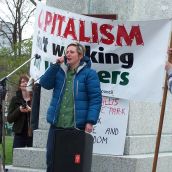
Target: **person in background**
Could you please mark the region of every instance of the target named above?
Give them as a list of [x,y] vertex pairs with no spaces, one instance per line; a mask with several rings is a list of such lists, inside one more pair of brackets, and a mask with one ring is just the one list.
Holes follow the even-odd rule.
[[72,43],[67,46],[66,52],[66,56],[59,59],[58,58],[56,63],[51,65],[40,79],[40,83],[42,87],[49,90],[53,88],[52,98],[47,113],[47,122],[50,123],[50,126],[47,143],[47,172],[52,172],[52,166],[53,158],[52,160],[53,144],[53,132],[59,127],[65,128],[72,127],[84,130],[89,133],[93,131],[93,127],[97,122],[101,107],[102,99],[100,86],[100,82],[97,73],[91,67],[91,61],[89,57],[84,56],[85,52],[85,48],[81,44],[77,43]]
[[[172,93],[172,63],[168,61],[167,60],[165,67],[168,77],[168,87],[171,93]],[[168,55],[172,55],[172,48],[169,48],[168,51]]]
[[29,78],[27,75],[21,75],[19,81],[18,89],[16,93],[16,96],[12,97],[11,102],[10,102],[8,111],[7,120],[9,123],[13,123],[13,129],[14,135],[13,148],[26,147],[32,147],[32,138],[33,140],[32,134],[30,131],[30,124],[31,100],[31,96],[30,91],[26,91],[28,90],[26,89]]

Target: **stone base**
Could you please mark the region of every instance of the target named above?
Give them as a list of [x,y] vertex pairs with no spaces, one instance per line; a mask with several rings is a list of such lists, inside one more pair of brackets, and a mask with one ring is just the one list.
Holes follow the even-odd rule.
[[[152,166],[153,162],[154,154],[131,155],[123,156],[115,156],[105,155],[95,154],[93,155],[92,168],[92,172],[148,172],[152,171]],[[19,148],[14,150],[15,157],[13,162],[13,166],[8,167],[9,171],[7,172],[45,172],[46,165],[45,162],[45,158],[46,150],[44,149],[38,149],[34,148],[26,149]],[[160,153],[159,156],[157,166],[157,171],[155,172],[170,172],[172,169],[172,153]]]
[[[93,157],[92,172],[151,172],[152,170],[152,166],[153,162],[154,154],[146,154],[142,155],[138,155],[118,156],[108,156],[94,155]],[[172,171],[172,153],[160,153],[157,165],[157,169],[156,172],[168,172]]]
[[40,169],[34,169],[21,167],[7,166],[6,165],[6,170],[7,168],[8,172],[46,172],[46,170]]

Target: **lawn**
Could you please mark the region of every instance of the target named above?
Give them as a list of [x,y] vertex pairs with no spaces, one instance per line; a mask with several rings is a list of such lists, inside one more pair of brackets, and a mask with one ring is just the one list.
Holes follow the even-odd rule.
[[[13,137],[11,136],[6,136],[5,139],[5,156],[6,156],[5,160],[5,164],[12,164],[12,151]],[[2,158],[2,144],[0,144],[0,152]]]

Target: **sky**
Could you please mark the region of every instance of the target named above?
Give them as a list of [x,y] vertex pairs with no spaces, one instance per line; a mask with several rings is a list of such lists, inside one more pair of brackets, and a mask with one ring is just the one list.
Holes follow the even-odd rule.
[[[29,23],[26,25],[23,31],[23,36],[22,34],[23,38],[24,39],[30,38],[33,34],[34,32],[34,22],[35,16],[33,15],[30,19]],[[4,0],[0,0],[1,3],[0,8],[0,13],[1,17],[6,18],[6,21],[8,21],[8,17],[7,19],[4,14],[7,13],[8,10],[6,6],[2,4],[2,1]],[[46,0],[43,0],[40,2],[45,3],[46,3]],[[38,0],[35,0],[36,4]]]
[[[35,16],[33,15],[30,20],[30,24],[29,22],[27,26],[24,30],[23,33],[23,39],[25,39],[29,38],[33,35],[34,31],[34,30]],[[41,2],[45,4],[46,2],[46,0],[42,0]],[[37,4],[37,0],[35,1]]]

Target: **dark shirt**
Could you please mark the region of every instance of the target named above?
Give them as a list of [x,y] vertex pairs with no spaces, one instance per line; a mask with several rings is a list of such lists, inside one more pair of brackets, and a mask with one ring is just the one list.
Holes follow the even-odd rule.
[[15,134],[20,135],[25,135],[25,137],[28,133],[28,128],[30,125],[30,112],[24,113],[20,111],[20,106],[25,103],[27,103],[30,107],[31,103],[29,100],[29,102],[25,102],[25,100],[23,99],[21,91],[17,91],[16,94],[17,95],[13,97],[11,101],[9,106],[7,120],[9,123],[13,123],[13,130]]

